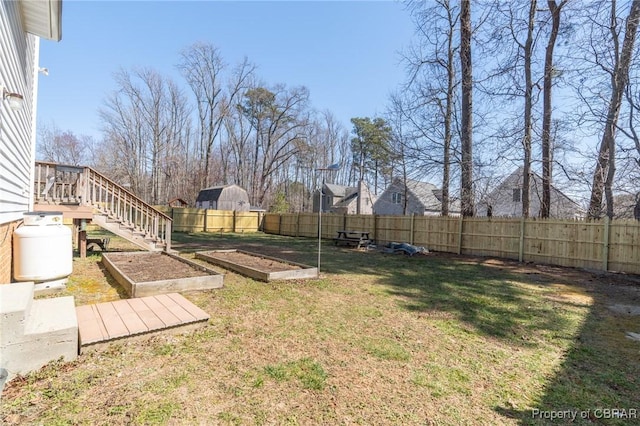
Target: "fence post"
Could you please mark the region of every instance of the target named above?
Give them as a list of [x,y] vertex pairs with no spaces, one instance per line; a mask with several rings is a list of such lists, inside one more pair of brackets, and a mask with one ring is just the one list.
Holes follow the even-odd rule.
[[378,215],[374,214],[373,217],[373,240],[376,241],[377,239],[377,225],[378,219],[377,221]]
[[296,213],[296,229],[295,236],[296,238],[299,237],[300,223],[300,212]]
[[604,230],[603,253],[603,269],[605,272],[608,271],[609,243],[610,227],[610,218],[607,216],[605,216],[604,223]]
[[237,231],[237,222],[236,224],[237,218],[237,211],[235,210],[233,210],[233,222],[232,229],[233,233],[236,233]]
[[462,246],[463,228],[463,224],[464,218],[463,214],[460,214],[459,219],[458,237],[458,241],[457,254],[460,255],[462,250]]
[[202,232],[208,232],[208,209],[205,208],[204,211],[204,231]]
[[526,218],[522,217],[520,223],[520,227],[519,248],[519,262],[523,262],[524,250],[524,237],[525,219]]
[[413,245],[414,243],[414,238],[415,222],[415,213],[412,213],[411,215],[410,230],[410,244]]
[[282,235],[282,213],[278,213],[279,220],[278,235]]

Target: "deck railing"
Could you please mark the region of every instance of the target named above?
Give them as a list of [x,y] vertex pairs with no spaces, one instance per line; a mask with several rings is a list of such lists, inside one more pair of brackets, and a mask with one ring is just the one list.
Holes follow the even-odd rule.
[[81,193],[78,186],[82,184],[82,176],[84,172],[84,167],[66,165],[44,162],[36,162],[35,167],[35,172],[34,199],[36,203],[67,204],[82,204]]
[[165,245],[166,250],[170,250],[172,219],[143,201],[134,194],[100,173],[88,167],[81,167],[41,162],[36,162],[35,177],[35,202],[39,203],[66,204],[77,204],[89,206],[127,227],[135,234]]

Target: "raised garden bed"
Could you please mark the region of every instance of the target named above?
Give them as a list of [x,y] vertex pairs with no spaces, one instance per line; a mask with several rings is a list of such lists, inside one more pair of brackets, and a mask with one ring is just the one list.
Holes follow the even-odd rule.
[[112,253],[103,253],[102,262],[109,272],[127,292],[132,297],[139,297],[178,292],[219,288],[223,286],[223,275],[196,263],[172,254],[161,252],[116,252]]
[[273,257],[245,251],[233,249],[231,250],[219,250],[196,252],[196,258],[197,258],[239,273],[248,277],[267,282],[275,280],[283,280],[307,278],[314,278],[318,276],[317,268]]

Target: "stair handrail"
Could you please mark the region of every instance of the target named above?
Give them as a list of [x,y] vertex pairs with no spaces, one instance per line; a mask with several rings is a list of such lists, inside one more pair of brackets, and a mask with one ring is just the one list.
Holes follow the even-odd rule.
[[90,167],[84,166],[83,181],[79,186],[78,191],[83,204],[91,206],[132,226],[139,231],[143,231],[151,238],[158,240],[164,244],[166,251],[170,251],[172,218],[141,199],[132,192],[118,184],[111,179]]

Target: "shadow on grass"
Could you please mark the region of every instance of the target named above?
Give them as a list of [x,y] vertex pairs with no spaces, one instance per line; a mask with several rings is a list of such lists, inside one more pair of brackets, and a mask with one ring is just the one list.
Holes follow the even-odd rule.
[[[361,251],[335,246],[329,241],[324,241],[322,248],[321,273],[335,273],[364,274],[378,277],[378,281],[388,287],[386,291],[395,297],[402,308],[420,313],[431,314],[439,312],[446,312],[480,334],[503,339],[518,345],[527,345],[532,336],[540,330],[552,330],[559,333],[567,327],[565,316],[559,311],[555,311],[547,304],[538,304],[530,289],[525,290],[511,283],[519,280],[519,276],[511,272],[488,267],[479,262],[454,261],[449,257],[428,256],[418,255],[412,257],[400,254],[385,254],[375,251]],[[317,240],[308,238],[291,238],[261,234],[175,234],[172,247],[181,251],[196,251],[218,248],[222,249],[237,248],[312,265],[317,263]]]
[[[554,377],[545,383],[543,398],[533,404],[533,409],[515,409],[511,407],[495,407],[496,411],[507,418],[516,419],[521,425],[558,424],[590,425],[595,424],[618,425],[640,424],[640,342],[627,339],[625,335],[627,331],[640,332],[640,318],[628,315],[611,313],[606,306],[616,301],[608,295],[596,289],[593,293],[594,302],[579,332],[573,339]],[[637,292],[632,288],[627,297],[620,295],[627,303],[632,302],[638,305]]]
[[[557,276],[523,272],[517,263],[506,263],[500,267],[486,264],[486,260],[434,255],[413,257],[358,251],[333,246],[330,241],[324,241],[322,247],[322,272],[374,275],[387,292],[395,297],[402,308],[420,315],[449,318],[478,335],[499,339],[512,346],[531,347],[544,352],[544,344],[566,347],[563,359],[553,377],[546,380],[542,397],[530,403],[535,409],[520,409],[509,405],[493,407],[497,413],[521,424],[640,424],[640,343],[624,338],[627,331],[640,332],[639,318],[612,313],[606,307],[615,302],[630,302],[640,306],[640,291],[630,285],[627,292],[615,282],[621,277],[612,276],[610,283],[586,279],[587,273]],[[256,234],[251,235],[175,234],[173,247],[184,252],[221,248],[239,248],[312,265],[317,261],[317,240]],[[578,287],[594,300],[591,306],[565,299],[549,299],[551,284]]]

